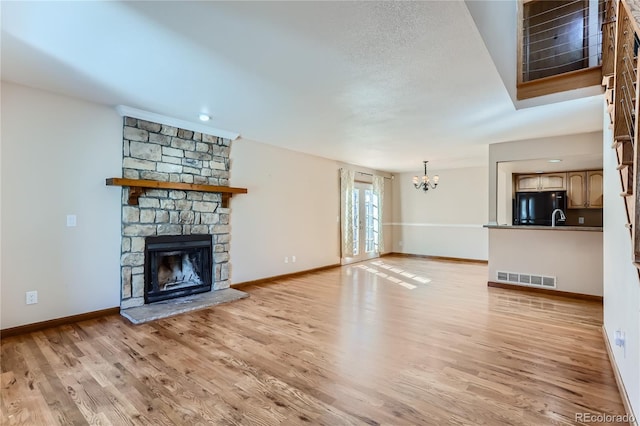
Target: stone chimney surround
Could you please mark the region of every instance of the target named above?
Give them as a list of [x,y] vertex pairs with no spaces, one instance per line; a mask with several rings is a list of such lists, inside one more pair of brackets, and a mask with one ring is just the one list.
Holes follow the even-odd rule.
[[[121,292],[121,309],[144,305],[144,264],[145,236],[208,234],[212,235],[213,251],[213,291],[230,287],[229,245],[230,241],[229,208],[222,206],[222,193],[193,190],[169,189],[146,189],[123,187],[122,197]],[[229,187],[229,157],[231,140],[175,127],[124,116],[123,127],[123,180],[131,179],[171,183],[217,186]],[[135,198],[137,205],[131,203]]]

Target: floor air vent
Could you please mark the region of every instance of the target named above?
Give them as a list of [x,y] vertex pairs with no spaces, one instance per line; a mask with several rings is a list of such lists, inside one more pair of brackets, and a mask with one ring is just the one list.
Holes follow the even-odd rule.
[[497,281],[522,285],[531,286],[552,288],[556,288],[556,277],[545,276],[539,275],[518,273],[502,271],[497,271]]

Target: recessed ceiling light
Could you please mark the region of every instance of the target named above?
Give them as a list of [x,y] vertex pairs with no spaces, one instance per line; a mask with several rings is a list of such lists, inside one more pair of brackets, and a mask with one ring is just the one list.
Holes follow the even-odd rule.
[[202,113],[200,114],[199,115],[199,119],[204,122],[209,121],[211,117],[209,115]]
[[551,159],[547,161],[550,163],[558,163],[563,161],[560,159]]

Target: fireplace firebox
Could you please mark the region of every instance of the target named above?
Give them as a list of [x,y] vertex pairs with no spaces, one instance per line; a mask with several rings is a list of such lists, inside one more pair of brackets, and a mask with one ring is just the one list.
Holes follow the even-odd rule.
[[163,300],[209,291],[212,287],[212,235],[180,235],[178,236],[168,236],[146,237],[145,242],[145,289],[144,293],[145,303],[151,303]]

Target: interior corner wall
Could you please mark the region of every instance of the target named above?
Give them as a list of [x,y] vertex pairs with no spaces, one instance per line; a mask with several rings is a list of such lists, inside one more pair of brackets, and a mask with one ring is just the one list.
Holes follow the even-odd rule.
[[[233,143],[231,153],[231,186],[248,188],[248,195],[234,195],[230,202],[231,212],[231,285],[244,282],[302,271],[340,263],[340,195],[339,168],[346,167],[370,173],[374,171],[343,164],[336,161],[284,149],[246,139],[239,139]],[[390,211],[392,195],[389,185],[385,185],[384,212]],[[390,236],[386,237],[390,245]]]
[[412,183],[412,174],[407,173],[395,175],[393,186],[394,209],[393,214],[393,251],[400,253],[484,260],[488,260],[488,231],[482,226],[487,223],[488,177],[487,167],[429,171],[431,175],[439,174],[441,182],[436,189],[427,191],[416,190]]
[[465,4],[469,11],[500,76],[514,104],[517,102],[516,84],[517,80],[517,65],[514,59],[517,55],[517,5],[518,1],[489,1],[465,0]]
[[248,195],[234,195],[230,201],[231,215],[231,284],[235,284],[339,263],[339,224],[337,220],[339,213],[339,178],[337,162],[244,139],[234,141],[231,153],[231,186],[248,188]]
[[[0,289],[1,299],[0,329],[8,328],[118,306],[120,297],[119,275],[120,231],[120,189],[105,186],[105,178],[121,175],[121,146],[122,118],[111,108],[2,81],[1,116],[2,161],[1,166],[1,236],[2,265]],[[38,304],[26,305],[24,294],[28,291],[38,291]],[[66,217],[71,214],[77,215],[77,227],[66,227]]]
[[[612,133],[608,126],[609,114],[603,105],[603,114],[605,118],[603,142],[604,198],[603,270],[604,280],[604,326],[614,357],[613,361],[617,366],[636,416],[640,415],[640,284],[636,267],[632,263],[632,244],[629,231],[626,227],[626,214],[623,198],[619,195],[622,191],[615,150],[611,149],[613,138]],[[626,338],[626,347],[616,346],[615,341],[616,330],[624,333]]]
[[508,161],[531,160],[545,158],[561,158],[565,156],[600,154],[602,150],[602,132],[593,132],[518,141],[499,143],[489,145],[489,172],[488,176],[489,184],[489,215],[488,220],[490,224],[497,224],[498,163]]
[[513,174],[511,171],[503,170],[499,166],[497,173],[497,223],[501,225],[513,225],[513,204],[508,200],[512,200],[514,196],[513,191]]
[[231,212],[231,285],[340,263],[339,242],[339,179],[336,162],[244,139],[233,141],[231,152],[231,186],[248,188],[248,194],[234,195],[230,202]]

